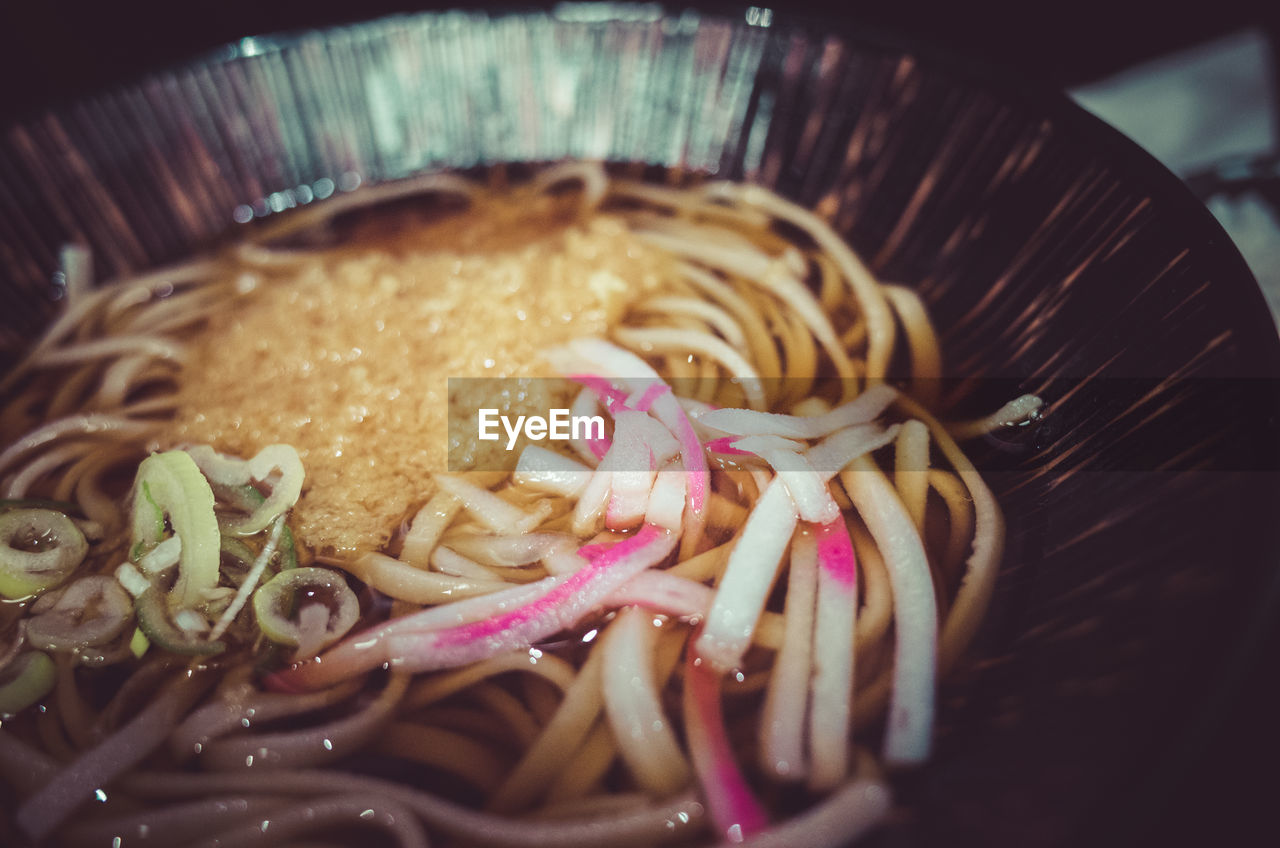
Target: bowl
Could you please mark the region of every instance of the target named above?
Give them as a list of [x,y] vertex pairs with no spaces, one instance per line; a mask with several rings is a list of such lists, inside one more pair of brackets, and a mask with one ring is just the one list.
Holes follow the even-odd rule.
[[1011,537],[991,612],[969,661],[944,687],[936,753],[926,769],[896,777],[898,811],[871,843],[1045,846],[1128,840],[1146,834],[1225,718],[1263,621],[1275,608],[1280,428],[1274,380],[1280,375],[1280,342],[1257,285],[1223,231],[1180,182],[1144,152],[1046,87],[1011,78],[967,57],[943,54],[884,36],[830,34],[756,6],[731,19],[643,6],[582,4],[545,13],[417,13],[315,32],[247,38],[220,51],[11,126],[0,137],[0,337],[12,355],[55,313],[60,292],[56,253],[69,240],[91,246],[102,279],[189,255],[265,218],[425,170],[473,168],[495,163],[599,159],[657,179],[721,178],[758,182],[821,212],[882,276],[918,289],[942,333],[951,408],[978,409],[1022,391],[1039,393],[1049,404],[1040,425],[1013,437],[989,438],[975,453],[1007,511]]

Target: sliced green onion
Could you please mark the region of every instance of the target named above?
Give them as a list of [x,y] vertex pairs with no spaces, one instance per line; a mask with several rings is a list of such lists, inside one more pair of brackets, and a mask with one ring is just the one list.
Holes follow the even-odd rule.
[[0,685],[0,714],[17,714],[46,696],[55,686],[57,674],[55,664],[48,655],[42,652],[30,651],[20,655],[11,663],[12,678]]
[[[279,644],[308,648],[308,652],[318,650],[342,637],[355,623],[359,614],[358,599],[340,574],[326,568],[304,567],[281,572],[259,588],[253,597],[254,610],[260,629],[267,638]],[[306,610],[317,604],[327,608],[327,620],[320,627]]]
[[29,644],[45,650],[70,650],[106,644],[121,634],[131,618],[131,605],[129,596],[112,576],[94,575],[78,579],[59,592],[50,604],[37,603],[33,609],[37,614],[28,619],[27,637]]
[[142,632],[149,641],[162,649],[173,653],[195,655],[209,655],[222,652],[227,647],[223,641],[207,641],[198,634],[183,631],[170,620],[164,597],[160,590],[153,587],[142,594],[135,603],[138,624]]
[[211,484],[229,489],[247,485],[252,477],[247,461],[238,457],[222,454],[208,444],[191,446],[185,449]]
[[10,599],[19,599],[41,592],[64,581],[83,560],[89,548],[84,535],[66,515],[52,510],[40,509],[13,509],[0,515],[0,594]]
[[249,601],[252,594],[257,588],[275,552],[280,540],[286,517],[282,515],[275,520],[272,531],[254,563],[237,589],[235,596],[219,617],[210,636],[216,639],[233,623],[236,617]]
[[138,568],[147,575],[155,575],[160,573],[179,562],[182,548],[181,537],[176,534],[163,540],[149,551],[136,559]]
[[271,488],[271,492],[265,502],[247,519],[239,530],[242,534],[261,533],[279,514],[292,509],[302,493],[302,480],[305,475],[302,469],[302,458],[291,444],[269,444],[247,463],[254,480],[267,480],[275,470],[280,472],[280,477]]
[[221,538],[220,547],[221,554],[230,557],[240,563],[246,569],[250,568],[258,555],[241,538],[224,534]]
[[142,629],[138,626],[135,630],[130,642],[129,647],[132,654],[139,659],[146,653],[150,646],[150,641]]
[[[220,587],[214,592],[218,593],[207,601],[202,609],[207,621],[218,621],[233,601],[237,592],[237,588],[229,587]],[[205,634],[207,639],[210,634]]]
[[151,582],[139,569],[132,564],[127,562],[119,565],[115,572],[116,579],[127,592],[135,598],[139,596],[151,587]]
[[182,539],[178,578],[174,591],[180,606],[191,607],[201,602],[203,591],[214,587],[218,582],[220,537],[211,487],[192,458],[185,451],[175,450],[150,455],[138,466],[133,507],[133,551],[135,560],[147,554],[163,541],[165,515],[174,534]]
[[202,635],[209,632],[209,622],[199,613],[191,609],[180,609],[173,616],[174,623],[184,632]]
[[149,482],[139,480],[133,504],[133,542],[130,552],[130,559],[137,561],[159,543],[148,540],[162,540],[166,528],[164,511],[151,494]]
[[271,493],[259,507],[242,521],[233,524],[233,531],[240,535],[250,535],[266,529],[274,519],[294,506],[299,498],[304,478],[304,469],[296,449],[286,444],[274,444],[264,448],[248,462],[253,479],[264,482],[276,471],[280,471],[280,477],[272,487]]
[[[286,444],[273,444],[265,447],[251,459],[246,462],[222,455],[207,446],[198,446],[188,451],[193,459],[210,479],[242,496],[246,502],[239,504],[249,510],[249,515],[224,520],[223,529],[232,535],[247,536],[262,532],[279,516],[294,506],[300,495],[304,477],[304,469],[296,449]],[[264,497],[249,483],[254,480],[264,484],[277,471],[280,476],[271,487],[270,495]]]
[[296,569],[299,563],[294,537],[289,526],[285,525],[282,531],[277,554],[277,564],[280,571]]
[[[294,537],[289,527],[284,525],[275,556],[276,570],[288,570],[298,566],[298,558]],[[222,552],[240,561],[248,568],[256,559],[256,555],[249,546],[242,541],[240,537],[228,533],[222,535]],[[267,499],[253,486],[246,485],[237,490],[237,499],[247,511],[251,511]]]

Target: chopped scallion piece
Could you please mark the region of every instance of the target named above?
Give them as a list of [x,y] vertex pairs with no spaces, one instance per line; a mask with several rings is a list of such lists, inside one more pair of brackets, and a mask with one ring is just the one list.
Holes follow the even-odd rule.
[[51,691],[56,681],[57,674],[55,665],[46,653],[35,651],[28,651],[15,658],[9,670],[12,674],[7,681],[0,684],[0,714],[16,714],[37,702]]
[[175,450],[151,455],[140,464],[137,474],[133,507],[133,545],[131,549],[136,559],[146,555],[163,541],[166,517],[173,534],[181,538],[178,579],[174,591],[178,605],[190,608],[201,601],[203,591],[217,585],[220,561],[220,537],[211,487],[192,458],[185,451]]
[[[252,599],[259,626],[266,637],[275,643],[306,648],[308,653],[316,651],[340,638],[353,626],[359,615],[358,600],[341,575],[329,569],[314,567],[306,567],[283,571],[259,588]],[[318,606],[326,611],[323,619],[309,611]]]
[[208,641],[200,634],[183,631],[170,620],[164,596],[157,588],[152,588],[140,595],[135,604],[138,624],[144,636],[161,649],[177,654],[208,655],[222,652],[227,647],[223,641]]
[[129,647],[132,654],[139,659],[146,653],[150,646],[150,640],[139,626],[135,631],[131,639]]
[[44,509],[15,509],[0,514],[0,594],[13,600],[30,596],[63,582],[83,560],[89,548],[84,535],[67,516],[60,512]]

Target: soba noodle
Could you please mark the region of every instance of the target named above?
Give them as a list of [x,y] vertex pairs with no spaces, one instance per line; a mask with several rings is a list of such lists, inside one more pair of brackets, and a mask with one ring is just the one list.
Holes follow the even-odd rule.
[[[572,845],[742,842],[754,845],[837,845],[875,827],[890,809],[890,772],[929,758],[937,683],[958,661],[984,617],[1001,555],[1003,521],[995,499],[955,441],[1034,416],[1038,402],[1024,397],[986,419],[947,427],[929,413],[943,359],[926,311],[910,288],[881,284],[818,216],[756,186],[716,183],[680,188],[608,177],[600,166],[575,163],[545,169],[513,188],[497,168],[488,184],[440,174],[357,193],[299,212],[210,258],[93,288],[88,254],[68,248],[66,309],[3,382],[0,466],[5,537],[0,624],[0,776],[7,786],[5,843],[245,845],[383,839],[389,844]],[[445,420],[423,398],[446,376],[541,377],[558,373],[578,384],[571,408],[608,417],[610,433],[561,446],[526,445],[516,470],[444,474]],[[337,333],[314,315],[341,310],[379,324],[314,397],[299,395],[282,352],[309,333]],[[537,310],[564,318],[493,326],[485,314],[514,309],[496,289],[467,289],[469,268],[501,267]],[[328,396],[381,424],[366,442],[309,415]],[[392,201],[429,212],[390,235],[358,216]],[[450,321],[503,355],[498,359],[440,339]],[[379,342],[402,332],[396,316],[419,310],[394,350]],[[419,308],[424,292],[452,303]]]

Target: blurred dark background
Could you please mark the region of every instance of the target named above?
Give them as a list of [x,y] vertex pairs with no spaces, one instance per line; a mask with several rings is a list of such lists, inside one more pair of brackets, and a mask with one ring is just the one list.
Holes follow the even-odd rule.
[[[1225,0],[1192,5],[1129,0],[1038,3],[1028,2],[885,0],[836,4],[802,1],[772,4],[782,12],[841,32],[876,31],[952,52],[969,54],[1026,79],[1037,79],[1061,88],[1098,80],[1131,65],[1250,27],[1266,33],[1274,49],[1280,42],[1280,2]],[[109,2],[0,0],[0,128],[55,102],[72,99],[198,55],[243,36],[331,25],[417,9],[477,5],[464,3],[414,3],[401,0],[188,0]],[[1149,828],[1142,834],[1116,833],[1116,844],[1169,845],[1280,845],[1280,824],[1272,812],[1280,784],[1280,628],[1274,620],[1265,626],[1257,653],[1235,660],[1247,664],[1246,683],[1222,708],[1216,735],[1196,742],[1196,766],[1180,778],[1172,796],[1148,812]],[[749,3],[674,3],[738,16]],[[488,3],[486,8],[529,9],[541,4]]]
[[[0,123],[6,124],[44,104],[92,91],[177,62],[243,36],[335,24],[422,8],[482,5],[488,8],[527,9],[548,3],[416,3],[404,0],[122,0],[113,3],[78,0],[4,0],[0,7]],[[789,14],[812,17],[836,29],[868,28],[905,34],[913,39],[984,57],[1019,74],[1067,86],[1100,78],[1131,64],[1252,25],[1280,36],[1280,3],[1251,0],[1220,0],[1194,4],[1087,0],[1072,2],[1011,2],[1007,0],[857,0],[841,3],[794,0],[771,5]],[[740,14],[747,3],[671,3]]]

